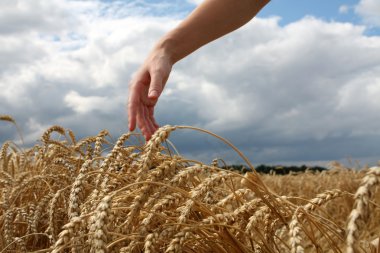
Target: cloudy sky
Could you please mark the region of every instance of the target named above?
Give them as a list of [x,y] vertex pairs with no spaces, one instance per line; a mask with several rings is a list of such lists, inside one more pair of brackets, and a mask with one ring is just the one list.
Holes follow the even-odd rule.
[[[358,161],[362,164],[376,163],[380,156],[380,0],[319,1],[315,0],[272,0],[256,18],[240,29],[204,47],[175,65],[165,90],[156,108],[156,115],[160,124],[190,125],[205,128],[228,139],[246,154],[254,164],[324,164],[328,161]],[[157,39],[174,27],[202,1],[196,0],[131,0],[127,1],[17,0],[0,0],[0,114],[9,114],[15,118],[23,132],[28,145],[35,143],[47,127],[57,124],[71,129],[79,136],[96,135],[101,129],[108,129],[115,138],[127,130],[127,114],[125,110],[129,81]],[[220,142],[203,134],[185,130],[172,133],[171,139],[183,156],[208,162],[215,158],[222,158],[231,163],[242,163],[233,151]],[[0,143],[9,139],[17,140],[16,130],[5,122],[0,122]]]

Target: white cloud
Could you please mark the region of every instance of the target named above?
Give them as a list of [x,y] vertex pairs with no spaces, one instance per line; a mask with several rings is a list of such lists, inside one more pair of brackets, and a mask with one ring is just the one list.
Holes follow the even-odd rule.
[[[294,22],[284,27],[279,25],[279,17],[257,19],[235,32],[206,46],[177,64],[174,68],[164,93],[158,104],[156,114],[162,124],[188,124],[200,126],[230,136],[236,145],[242,146],[248,155],[253,154],[256,160],[329,160],[328,155],[334,153],[339,160],[343,153],[359,152],[355,147],[368,145],[367,138],[370,134],[380,139],[380,122],[378,118],[380,89],[380,37],[364,35],[365,27],[347,23],[329,22],[310,17]],[[178,17],[166,16],[142,16],[144,10],[129,3],[124,5],[119,2],[104,3],[93,1],[72,1],[56,0],[48,2],[36,1],[36,7],[25,1],[9,1],[1,3],[0,17],[8,17],[8,22],[0,22],[0,108],[20,119],[29,140],[33,140],[46,125],[61,124],[83,135],[96,134],[96,130],[107,129],[120,132],[126,131],[126,117],[124,109],[130,77],[137,69],[156,40],[179,22]],[[330,152],[320,151],[300,157],[316,143],[329,143]],[[363,148],[362,154],[370,156],[368,149]],[[139,8],[138,15],[132,15],[134,8]],[[337,137],[340,141],[336,144],[329,141]],[[190,151],[194,144],[185,144]],[[352,140],[350,149],[346,139]],[[57,19],[56,23],[45,21]]]
[[24,1],[26,0],[5,0],[0,2],[0,33],[4,34],[25,33],[37,32],[35,33],[48,32],[55,33],[55,32],[69,29],[73,31],[81,21],[82,16],[77,14],[84,14],[96,10],[100,7],[100,3],[93,1],[77,1],[55,0],[46,1],[42,0]]
[[380,1],[376,0],[360,0],[360,2],[355,7],[355,12],[361,16],[368,25],[380,27]]
[[91,112],[97,110],[103,112],[107,112],[111,111],[115,109],[115,100],[111,100],[106,97],[98,96],[82,96],[75,91],[71,91],[64,97],[64,101],[67,105],[69,107],[74,111],[78,113],[86,113]]
[[[370,38],[363,35],[364,28],[342,23],[329,23],[313,18],[306,18],[282,28],[278,25],[276,20],[266,19],[257,20],[239,31],[203,49],[180,66],[182,71],[187,70],[189,87],[194,87],[193,96],[195,106],[204,114],[207,107],[208,122],[204,126],[212,126],[209,122],[218,122],[218,126],[212,125],[218,130],[222,130],[226,126],[237,130],[241,128],[240,120],[244,121],[243,125],[261,125],[256,131],[297,139],[308,138],[324,139],[338,131],[351,133],[357,128],[362,128],[359,122],[351,122],[348,126],[344,119],[348,117],[346,113],[360,117],[362,122],[376,115],[363,114],[356,115],[354,111],[335,111],[341,101],[340,93],[346,86],[353,85],[359,90],[371,85],[377,85],[378,72],[376,68],[380,61],[380,41],[378,37]],[[200,76],[221,90],[209,92],[208,96],[202,93],[202,80]],[[373,99],[368,92],[363,95],[363,101]],[[374,111],[379,109],[376,105],[365,103]],[[187,91],[185,96],[191,96],[192,91]],[[376,121],[372,127],[378,126],[380,121]],[[354,80],[363,80],[360,82],[350,84]],[[199,76],[195,81],[191,76]],[[228,94],[227,98],[219,94]],[[334,118],[341,121],[332,122]]]
[[41,133],[42,133],[47,130],[50,125],[48,124],[44,125],[37,121],[33,118],[32,117],[28,119],[25,125],[28,131],[26,136],[24,137],[24,141],[27,143],[31,143],[36,142],[36,141],[41,139]]
[[188,0],[188,2],[194,4],[198,5],[202,3],[204,0]]
[[[239,101],[238,97],[231,98],[229,92],[222,86],[220,84],[212,83],[205,78],[200,78],[195,76],[191,76],[183,70],[178,70],[172,77],[170,83],[174,85],[174,86],[169,87],[170,90],[168,94],[165,90],[165,95],[179,99],[181,104],[187,104],[195,108],[195,112],[199,121],[206,122],[201,126],[209,129],[232,130],[245,125],[248,123],[244,112],[248,110],[242,110],[245,106],[245,101]],[[236,124],[227,124],[227,120],[229,122],[233,121]]]
[[347,14],[349,12],[350,8],[349,6],[345,5],[341,5],[339,8],[339,13],[343,14]]

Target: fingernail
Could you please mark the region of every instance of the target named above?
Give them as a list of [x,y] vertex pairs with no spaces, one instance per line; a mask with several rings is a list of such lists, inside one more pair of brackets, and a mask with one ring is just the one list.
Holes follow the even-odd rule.
[[158,97],[158,92],[155,90],[151,90],[153,91],[150,91],[148,95],[150,96],[148,97]]

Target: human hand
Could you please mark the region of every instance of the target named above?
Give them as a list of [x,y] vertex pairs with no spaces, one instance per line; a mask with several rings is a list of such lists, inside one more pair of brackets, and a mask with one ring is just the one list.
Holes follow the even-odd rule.
[[131,81],[129,87],[128,112],[129,130],[132,131],[136,128],[136,122],[146,140],[149,140],[153,134],[159,127],[154,117],[154,108],[165,86],[173,65],[167,53],[163,50],[155,49],[148,57]]

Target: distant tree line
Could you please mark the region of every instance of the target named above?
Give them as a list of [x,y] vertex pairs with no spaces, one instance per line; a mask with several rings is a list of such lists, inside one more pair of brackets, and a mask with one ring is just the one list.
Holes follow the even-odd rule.
[[[318,166],[308,166],[304,165],[300,166],[278,166],[280,165],[274,166],[261,164],[254,169],[259,173],[267,174],[272,173],[279,175],[285,175],[290,173],[291,172],[298,173],[308,171],[316,172],[320,172],[328,169]],[[239,171],[243,173],[249,172],[252,170],[251,169],[244,165],[232,165],[230,166],[225,166],[223,167],[224,169],[233,170]]]

